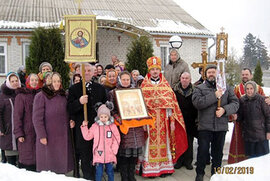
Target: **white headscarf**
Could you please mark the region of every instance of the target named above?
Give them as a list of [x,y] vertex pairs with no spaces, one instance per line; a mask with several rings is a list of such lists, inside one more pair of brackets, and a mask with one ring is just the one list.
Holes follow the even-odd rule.
[[10,76],[14,76],[15,75],[18,79],[19,87],[21,87],[21,84],[20,79],[17,73],[15,72],[9,72],[7,75],[6,82],[6,86],[11,89],[15,89],[11,86],[10,82],[9,78],[10,80]]

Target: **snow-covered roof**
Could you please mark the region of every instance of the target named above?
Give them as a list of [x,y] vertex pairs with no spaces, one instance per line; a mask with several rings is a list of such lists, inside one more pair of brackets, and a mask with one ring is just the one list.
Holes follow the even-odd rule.
[[[199,35],[206,36],[213,36],[213,33],[207,29],[191,16],[172,0],[96,0],[83,0],[81,4],[81,14],[96,14],[98,20],[108,20],[117,21],[122,23],[126,23],[135,27],[140,28],[152,34],[170,34],[174,33],[181,34]],[[35,28],[39,26],[49,26],[58,25],[63,19],[64,15],[75,15],[78,11],[78,5],[75,0],[0,0],[0,30],[11,29],[21,29],[26,30]]]

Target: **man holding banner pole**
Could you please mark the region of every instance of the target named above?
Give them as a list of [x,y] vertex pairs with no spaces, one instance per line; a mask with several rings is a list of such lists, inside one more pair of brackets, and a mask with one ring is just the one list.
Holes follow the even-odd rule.
[[216,86],[222,84],[217,83],[217,77],[223,77],[222,75],[218,75],[217,66],[215,65],[208,65],[205,71],[206,80],[201,84],[195,87],[192,99],[194,105],[198,110],[198,144],[199,144],[197,156],[196,181],[202,181],[205,173],[204,171],[206,164],[206,159],[205,155],[207,155],[209,151],[210,144],[211,142],[211,153],[212,161],[211,174],[214,174],[217,168],[219,168],[221,165],[223,154],[223,150],[225,139],[226,132],[228,131],[228,116],[237,112],[239,105],[238,100],[234,93],[232,89],[225,84],[225,87],[220,87]]
[[93,141],[87,141],[83,138],[80,127],[85,119],[84,114],[84,105],[87,105],[87,113],[88,117],[87,119],[88,123],[88,127],[91,127],[97,114],[94,108],[95,104],[99,102],[105,103],[107,100],[105,89],[101,85],[91,81],[94,71],[93,66],[88,63],[85,63],[85,81],[86,95],[83,94],[83,85],[82,81],[79,83],[75,84],[69,89],[68,104],[68,110],[72,118],[75,122],[74,134],[75,146],[75,151],[77,164],[75,169],[79,170],[79,160],[81,160],[81,167],[83,174],[83,178],[91,180],[94,180],[95,176],[94,172],[95,168],[92,165],[93,155],[92,153]]
[[80,6],[81,0],[78,0],[79,6],[79,15],[65,15],[65,62],[78,62],[83,63],[81,67],[82,78],[83,78],[81,82],[74,85],[69,89],[68,104],[68,109],[71,119],[75,122],[74,135],[74,142],[75,158],[76,162],[75,167],[75,176],[79,178],[79,160],[81,160],[81,167],[83,174],[83,178],[94,181],[95,175],[94,173],[95,169],[92,165],[93,156],[92,153],[93,141],[86,141],[82,136],[80,127],[83,121],[88,121],[88,128],[92,125],[97,114],[94,108],[95,104],[99,102],[105,103],[107,99],[105,89],[101,85],[91,81],[94,73],[94,67],[88,63],[96,61],[96,30],[97,28],[95,15],[80,15]]

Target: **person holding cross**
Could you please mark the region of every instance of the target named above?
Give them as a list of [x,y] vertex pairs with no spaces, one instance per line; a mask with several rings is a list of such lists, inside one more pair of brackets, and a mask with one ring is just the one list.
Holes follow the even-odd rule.
[[[99,102],[105,103],[107,100],[105,89],[99,84],[91,81],[93,76],[94,72],[93,66],[85,62],[85,79],[86,95],[83,95],[83,88],[82,81],[70,87],[69,91],[68,102],[68,110],[71,118],[75,124],[74,131],[75,149],[76,159],[77,165],[76,163],[77,174],[79,171],[79,160],[81,160],[81,167],[83,174],[83,178],[90,180],[94,180],[95,176],[94,172],[94,168],[91,163],[93,160],[93,156],[92,151],[93,141],[87,141],[83,138],[80,127],[85,119],[84,116],[84,112],[83,105],[87,103],[87,111],[88,119],[85,121],[88,121],[88,127],[89,129],[94,122],[94,118],[98,115],[97,114],[94,108],[95,104]],[[79,177],[79,174],[75,175],[75,177]]]
[[[210,144],[211,142],[211,150],[212,162],[211,175],[215,174],[215,169],[221,166],[222,159],[223,155],[223,148],[225,140],[226,131],[228,130],[228,116],[232,114],[236,113],[239,107],[239,102],[232,89],[228,85],[226,90],[222,95],[222,90],[217,90],[216,85],[217,69],[217,65],[207,65],[205,72],[206,80],[201,84],[195,87],[192,98],[193,105],[198,109],[198,144],[199,144],[197,156],[197,164],[196,171],[197,175],[196,177],[196,181],[202,181],[205,173],[204,171],[206,164],[206,156],[208,153]],[[221,105],[222,106],[218,107],[218,100],[221,100]]]

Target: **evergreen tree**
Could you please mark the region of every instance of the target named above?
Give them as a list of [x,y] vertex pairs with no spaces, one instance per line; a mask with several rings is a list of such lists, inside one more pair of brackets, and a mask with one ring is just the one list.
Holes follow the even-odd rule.
[[131,45],[128,50],[127,56],[127,60],[126,67],[128,71],[131,71],[135,69],[139,70],[140,74],[144,76],[147,74],[148,70],[146,62],[148,58],[153,56],[153,46],[148,37],[146,36],[142,36],[138,37],[133,40]]
[[229,55],[225,65],[226,81],[230,86],[234,86],[240,82],[241,80],[240,73],[238,72],[241,72],[241,68],[237,60],[235,49],[231,49],[231,52],[229,52]]
[[255,69],[253,79],[258,85],[263,86],[262,79],[263,73],[261,68],[260,61],[258,61]]
[[241,64],[242,64],[242,67],[247,67],[252,69],[253,71],[255,67],[257,62],[256,53],[256,47],[255,45],[256,37],[249,33],[244,40],[244,53]]
[[270,59],[268,56],[267,48],[266,47],[262,41],[258,38],[257,39],[255,44],[256,46],[256,53],[257,61],[261,61],[260,62],[262,69],[267,70],[269,69],[269,62],[268,62]]
[[250,33],[249,33],[244,40],[244,55],[243,55],[241,63],[242,67],[247,67],[251,69],[253,71],[256,66],[257,62],[260,61],[261,65],[265,71],[269,69],[269,61],[270,59],[268,55],[267,49],[263,42],[258,38],[257,38]]
[[64,62],[64,50],[63,43],[61,39],[60,29],[56,28],[51,28],[47,29],[43,28],[37,28],[32,34],[31,39],[31,43],[29,49],[29,56],[26,60],[26,70],[28,74],[31,73],[38,73],[39,71],[39,65],[43,62],[47,62],[51,63],[54,72],[58,72],[62,77],[62,82],[64,89],[68,88],[69,84],[69,68],[68,64]]

